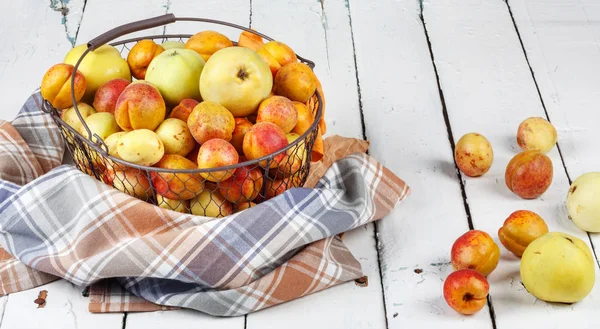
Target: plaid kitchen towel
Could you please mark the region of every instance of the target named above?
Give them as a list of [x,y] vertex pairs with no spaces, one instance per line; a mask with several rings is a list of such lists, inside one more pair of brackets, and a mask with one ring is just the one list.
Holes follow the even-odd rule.
[[[312,188],[295,188],[247,210],[219,219],[184,214],[160,208],[125,194],[68,165],[60,165],[64,147],[57,128],[50,117],[40,111],[40,93],[35,93],[28,100],[16,119],[10,123],[0,120],[0,245],[7,254],[0,258],[0,284],[4,294],[34,287],[58,278],[65,279],[77,285],[87,286],[112,277],[129,293],[160,307],[179,307],[193,309],[217,316],[236,316],[256,311],[316,292],[362,276],[361,267],[337,235],[386,216],[409,192],[408,185],[365,153],[353,153],[333,163]],[[120,301],[118,311],[124,311],[128,301]],[[109,312],[115,309],[94,310],[92,302],[90,311]],[[110,301],[99,305],[110,306]]]

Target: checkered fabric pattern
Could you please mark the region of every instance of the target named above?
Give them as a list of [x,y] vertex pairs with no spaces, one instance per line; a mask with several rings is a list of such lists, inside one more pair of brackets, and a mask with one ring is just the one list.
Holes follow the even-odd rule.
[[[36,93],[30,97],[14,122],[0,121],[0,246],[6,252],[0,256],[0,284],[4,294],[31,288],[60,277],[80,286],[92,285],[91,312],[103,312],[188,308],[219,316],[238,316],[266,308],[325,289],[362,276],[361,266],[339,238],[340,234],[384,217],[409,193],[409,187],[397,176],[365,153],[351,153],[330,165],[313,188],[295,188],[245,211],[219,219],[184,214],[160,208],[125,194],[68,165],[60,165],[65,146],[51,118],[40,110],[40,95]],[[110,285],[94,286],[104,280]],[[117,283],[118,289],[110,288]]]

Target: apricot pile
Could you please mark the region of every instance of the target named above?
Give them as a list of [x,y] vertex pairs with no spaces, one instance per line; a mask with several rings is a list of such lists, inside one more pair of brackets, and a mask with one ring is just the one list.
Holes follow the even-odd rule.
[[[60,114],[62,120],[75,131],[96,143],[103,142],[110,159],[89,148],[88,154],[76,153],[75,160],[86,173],[99,175],[102,181],[125,193],[146,201],[156,201],[161,208],[203,216],[222,217],[248,208],[278,195],[300,183],[299,172],[308,165],[310,155],[315,162],[323,153],[322,135],[327,131],[323,117],[319,120],[317,138],[313,152],[309,155],[304,141],[287,150],[283,150],[301,137],[315,122],[313,94],[318,90],[323,98],[321,85],[310,67],[299,60],[292,48],[280,41],[265,41],[254,33],[242,32],[236,45],[221,33],[209,30],[196,33],[185,42],[167,41],[160,44],[150,38],[137,41],[124,57],[114,46],[105,45],[87,54],[75,73],[75,89],[71,91],[71,81],[75,64],[87,46],[81,44],[68,52],[63,63],[52,66],[42,78],[41,94]],[[237,168],[219,169],[261,158],[266,160]],[[72,91],[80,114],[92,134],[88,134],[74,107]],[[190,170],[205,169],[203,173],[174,173],[173,170]],[[131,165],[153,167],[157,170],[141,170]],[[66,137],[73,144],[73,135]],[[92,157],[91,164],[85,157]]]

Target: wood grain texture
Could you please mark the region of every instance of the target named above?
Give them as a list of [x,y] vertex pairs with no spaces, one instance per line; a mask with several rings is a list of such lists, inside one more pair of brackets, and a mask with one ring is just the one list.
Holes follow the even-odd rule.
[[[551,186],[540,198],[533,200],[524,200],[511,193],[505,185],[504,174],[507,163],[521,150],[516,143],[516,133],[519,123],[528,117],[545,115],[516,32],[506,5],[503,1],[490,2],[453,0],[441,2],[425,2],[423,15],[427,26],[455,141],[467,132],[476,131],[487,137],[494,148],[494,165],[484,177],[463,179],[475,229],[480,229],[490,234],[500,246],[502,254],[498,268],[488,276],[498,328],[513,328],[522,326],[524,317],[535,319],[527,328],[559,328],[597,324],[600,320],[592,315],[598,304],[600,290],[597,285],[588,298],[574,305],[549,304],[539,300],[525,290],[520,281],[519,268],[519,259],[512,255],[499,243],[497,232],[505,219],[515,210],[525,209],[534,211],[544,218],[550,230],[564,232],[575,236],[590,244],[587,234],[578,229],[568,218],[564,202],[569,187],[569,183],[556,147],[548,155],[554,164],[554,178]],[[453,15],[446,14],[451,10]]]
[[425,328],[492,328],[487,309],[471,317],[462,317],[447,306],[442,296],[443,279],[452,271],[449,265],[450,246],[457,236],[469,229],[448,138],[434,70],[430,58],[426,37],[419,16],[419,4],[415,1],[386,1],[368,2],[356,0],[349,3],[353,25],[356,54],[367,136],[371,143],[371,154],[411,185],[412,193],[390,216],[379,223],[379,235],[389,328],[404,328],[410,324]]
[[[328,126],[327,135],[338,134],[349,137],[362,138],[362,133],[349,20],[347,8],[342,0],[319,1],[305,0],[292,2],[257,0],[252,0],[252,27],[279,41],[286,43],[298,54],[315,62],[315,72],[321,81],[327,102],[326,119]],[[368,225],[344,234],[344,241],[362,265],[364,274],[368,276],[369,283],[367,287],[360,287],[351,282],[269,309],[248,316],[247,328],[317,328],[327,324],[327,328],[385,328],[385,319],[380,277],[373,233],[373,225]]]
[[[35,329],[55,328],[68,329],[85,328],[96,329],[107,328],[112,329],[122,328],[122,314],[104,314],[100,316],[88,312],[88,299],[82,296],[81,289],[64,280],[59,280],[49,284],[25,291],[8,295],[8,301],[5,306],[4,315],[0,328],[7,329],[20,328]],[[46,305],[40,309],[34,302],[42,290],[47,290]]]
[[[0,31],[2,31],[2,47],[0,47],[0,93],[2,97],[2,106],[0,106],[0,119],[12,120],[28,97],[40,84],[45,71],[55,64],[62,62],[64,56],[71,47],[71,43],[65,31],[64,20],[67,16],[71,22],[79,19],[76,11],[64,17],[59,1],[42,2],[31,0],[0,2]],[[80,0],[73,0],[71,6],[77,7]]]

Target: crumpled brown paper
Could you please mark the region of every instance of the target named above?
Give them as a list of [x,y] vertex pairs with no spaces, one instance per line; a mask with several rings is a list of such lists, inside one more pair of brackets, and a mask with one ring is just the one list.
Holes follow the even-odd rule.
[[323,141],[324,154],[319,161],[313,162],[311,163],[310,172],[304,185],[304,187],[313,188],[331,165],[336,161],[350,154],[360,152],[365,153],[370,144],[369,141],[354,138],[344,137],[337,135],[333,135],[325,138]]

